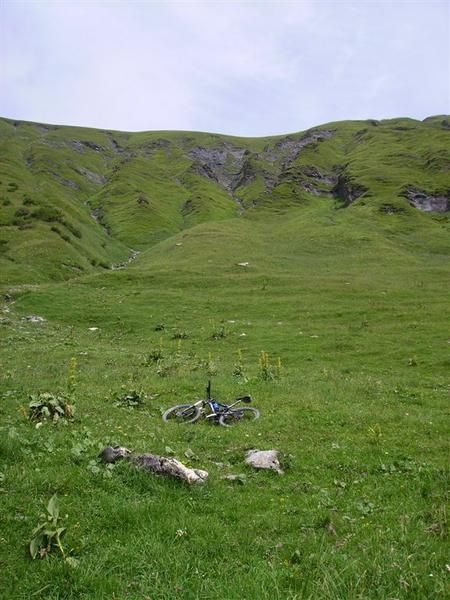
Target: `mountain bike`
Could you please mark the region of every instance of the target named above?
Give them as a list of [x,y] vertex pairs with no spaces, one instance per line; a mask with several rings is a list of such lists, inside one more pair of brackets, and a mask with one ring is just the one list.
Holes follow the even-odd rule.
[[183,404],[177,405],[168,409],[163,413],[162,417],[165,422],[171,421],[187,423],[195,423],[202,417],[226,427],[230,427],[240,421],[247,420],[251,421],[260,418],[260,411],[253,407],[243,406],[236,406],[242,402],[249,403],[252,401],[251,396],[247,395],[239,397],[230,405],[221,403],[214,399],[211,395],[211,381],[209,381],[206,390],[206,398],[198,401],[192,404]]

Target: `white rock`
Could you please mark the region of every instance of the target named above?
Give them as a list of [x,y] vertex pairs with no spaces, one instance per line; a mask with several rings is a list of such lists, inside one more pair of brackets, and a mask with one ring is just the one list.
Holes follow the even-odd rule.
[[283,471],[281,468],[278,458],[279,453],[276,449],[263,451],[255,449],[247,451],[245,462],[249,465],[257,469],[267,469],[276,471],[278,474],[282,475]]
[[46,321],[43,317],[35,315],[30,315],[22,318],[23,321],[25,321],[33,323],[42,323]]

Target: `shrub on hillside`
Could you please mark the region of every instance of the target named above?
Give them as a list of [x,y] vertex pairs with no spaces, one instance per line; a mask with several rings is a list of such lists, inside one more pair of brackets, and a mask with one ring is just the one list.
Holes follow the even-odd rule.
[[32,212],[32,217],[36,219],[48,222],[58,222],[63,223],[63,217],[61,211],[53,207],[47,206],[41,206]]
[[15,212],[15,217],[28,217],[30,216],[30,212],[27,208],[23,207],[19,207]]

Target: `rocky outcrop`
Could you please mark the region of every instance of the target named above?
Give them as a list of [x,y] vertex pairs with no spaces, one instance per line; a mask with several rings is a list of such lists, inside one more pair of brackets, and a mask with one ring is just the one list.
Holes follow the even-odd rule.
[[188,152],[188,156],[193,160],[193,164],[192,168],[195,173],[212,180],[218,183],[230,193],[237,187],[237,183],[240,179],[241,173],[244,163],[245,150],[237,148],[228,143],[224,143],[219,146],[214,148],[207,148],[199,146],[192,149]]
[[310,165],[302,166],[295,175],[287,171],[287,175],[298,184],[301,189],[313,195],[320,196],[333,196],[333,192],[338,180],[338,172],[326,173],[321,172],[317,167]]
[[413,187],[407,187],[402,194],[402,195],[407,198],[411,205],[420,210],[427,212],[431,212],[442,213],[450,211],[450,190],[445,193],[430,194]]
[[121,145],[113,135],[112,133],[108,132],[107,131],[109,145],[110,147],[109,149],[115,154],[120,155],[126,157],[130,157],[131,153],[127,150],[121,146]]
[[58,173],[53,171],[50,171],[50,173],[55,180],[61,185],[68,187],[74,190],[79,190],[80,186],[75,182],[69,179],[62,176]]
[[140,252],[135,250],[131,250],[131,253],[129,257],[125,261],[111,265],[111,270],[121,270],[125,268],[132,262],[140,255]]
[[82,140],[81,143],[81,144],[89,149],[93,150],[97,152],[103,152],[104,150],[104,148],[102,146],[91,141],[86,141]]
[[170,150],[171,146],[171,142],[164,138],[158,138],[158,139],[145,142],[135,147],[134,155],[141,155],[150,158],[158,151],[163,150],[167,155]]
[[44,138],[42,142],[53,148],[60,149],[68,149],[73,151],[79,154],[86,154],[86,148],[80,141],[76,140],[56,140]]
[[[248,151],[236,147],[229,142],[225,142],[213,148],[208,148],[199,146],[192,148],[187,155],[193,160],[192,171],[201,176],[211,180],[220,185],[231,194],[238,188],[246,185],[256,178],[256,170],[263,180],[268,193],[269,193],[284,176],[303,148],[322,142],[333,135],[332,130],[320,130],[318,131],[311,131],[299,138],[288,136],[276,142],[274,146],[267,145],[261,153],[252,154]],[[252,161],[257,161],[257,170],[252,165]],[[265,170],[264,162],[268,163]]]
[[[90,215],[93,220],[104,229],[105,233],[109,236],[111,235],[111,231],[109,226],[107,224],[104,219],[104,212],[102,208],[98,207],[91,210],[90,211]],[[89,206],[89,202],[87,202],[88,207]]]
[[281,158],[281,170],[285,170],[297,157],[304,147],[322,142],[333,135],[333,131],[329,130],[319,130],[317,131],[310,131],[298,138],[291,136],[287,136],[278,141],[273,147],[266,146],[263,151],[257,155],[259,159],[273,163],[278,162]]
[[353,178],[344,173],[338,176],[337,182],[332,191],[334,196],[339,199],[347,206],[353,203],[357,199],[367,192],[366,188],[360,184],[355,182]]
[[97,173],[95,173],[83,167],[75,168],[75,172],[81,175],[87,179],[91,183],[98,185],[104,185],[107,181],[106,177]]

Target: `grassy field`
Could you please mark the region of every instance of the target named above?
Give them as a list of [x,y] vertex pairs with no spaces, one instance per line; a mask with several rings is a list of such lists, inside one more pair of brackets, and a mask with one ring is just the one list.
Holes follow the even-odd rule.
[[[267,199],[238,215],[227,213],[223,192],[214,187],[220,212],[179,226],[170,216],[171,231],[140,246],[141,254],[121,271],[90,264],[70,278],[61,277],[60,256],[50,253],[25,267],[7,258],[1,303],[0,504],[0,588],[5,599],[157,600],[432,599],[448,598],[448,417],[450,350],[450,243],[448,214],[423,214],[396,197],[397,212],[379,210],[388,197],[380,190],[343,210],[329,197],[303,197],[296,203],[275,189],[272,204]],[[165,408],[201,397],[210,378],[216,398],[225,402],[245,393],[251,394],[262,418],[229,429],[202,422],[192,425],[164,424],[160,416]],[[195,487],[139,472],[126,463],[107,468],[95,460],[100,450],[110,444],[174,457],[209,472],[208,484]],[[42,559],[32,560],[27,547],[52,495],[59,499],[64,555],[56,547]],[[110,263],[127,257],[131,233],[141,231],[112,217],[110,236],[86,223],[82,238]],[[26,416],[31,393],[66,394],[75,407],[74,420],[37,424]],[[252,471],[244,462],[247,449],[279,449],[285,474]],[[119,400],[132,392],[144,400],[140,407],[124,407]],[[19,231],[29,235],[23,254],[30,258],[29,240],[38,241],[38,225]],[[269,369],[260,368],[261,351],[269,354]],[[25,320],[30,314],[44,318],[43,323]],[[241,476],[233,483],[222,478],[230,473]],[[257,141],[247,141],[253,152],[260,151]]]

